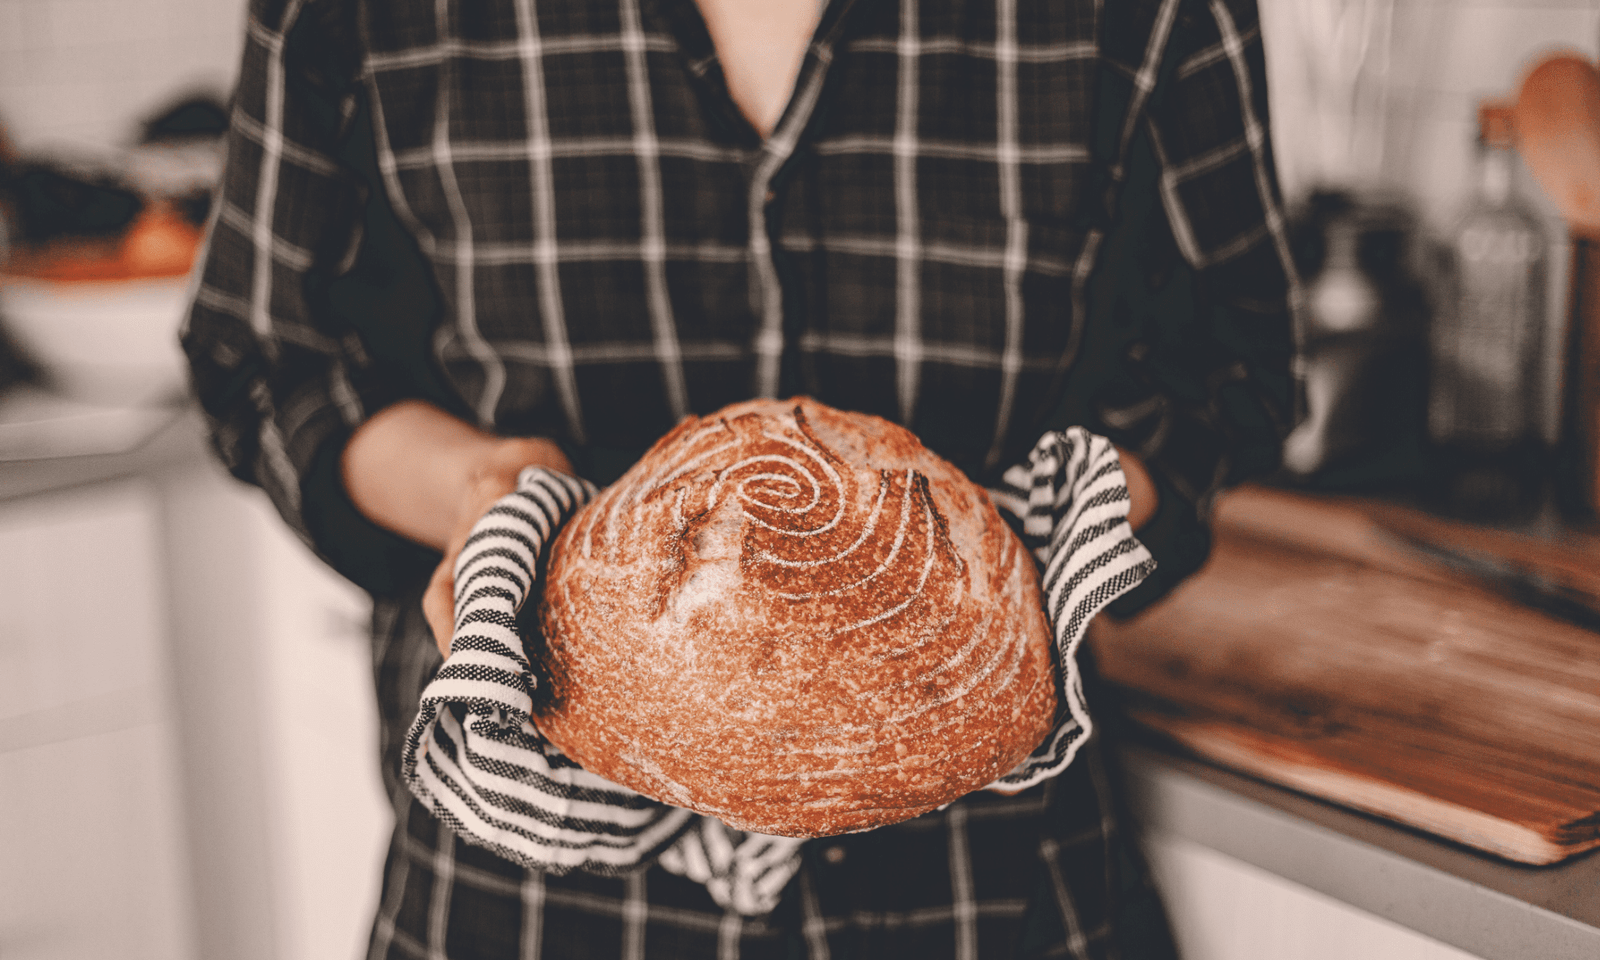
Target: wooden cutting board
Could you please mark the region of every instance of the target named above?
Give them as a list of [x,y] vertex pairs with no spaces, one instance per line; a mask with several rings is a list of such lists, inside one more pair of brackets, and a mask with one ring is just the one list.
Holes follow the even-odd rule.
[[1204,757],[1252,775],[1391,819],[1515,861],[1547,865],[1600,844],[1600,633],[1521,605],[1488,583],[1407,544],[1422,541],[1534,575],[1550,593],[1580,599],[1600,598],[1600,540],[1574,535],[1556,543],[1446,523],[1402,508],[1246,487],[1225,497],[1215,513],[1215,550],[1206,567],[1159,604],[1127,622],[1098,617],[1091,638],[1101,674],[1124,694],[1132,719]]

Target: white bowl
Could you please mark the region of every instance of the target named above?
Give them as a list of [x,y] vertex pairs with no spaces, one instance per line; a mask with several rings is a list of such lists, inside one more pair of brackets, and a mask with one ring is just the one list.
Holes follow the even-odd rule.
[[190,297],[188,277],[112,281],[56,282],[6,279],[0,289],[0,319],[25,353],[44,368],[57,392],[82,402],[106,406],[145,406],[172,403],[187,390],[186,361],[176,338]]

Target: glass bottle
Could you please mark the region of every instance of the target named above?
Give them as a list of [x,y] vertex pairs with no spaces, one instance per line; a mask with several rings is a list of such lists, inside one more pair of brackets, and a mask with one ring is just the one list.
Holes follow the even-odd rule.
[[1359,452],[1365,440],[1361,403],[1352,403],[1351,395],[1362,387],[1364,368],[1369,367],[1370,347],[1383,320],[1382,294],[1359,263],[1360,217],[1348,199],[1343,200],[1345,208],[1328,218],[1321,231],[1326,251],[1321,265],[1306,287],[1307,323],[1302,348],[1305,417],[1285,441],[1282,461],[1294,473],[1306,477]]
[[1476,192],[1450,239],[1456,272],[1455,299],[1436,314],[1430,338],[1432,359],[1428,431],[1442,458],[1446,504],[1461,513],[1494,520],[1533,509],[1541,495],[1546,463],[1540,426],[1546,246],[1540,222],[1514,189],[1515,157],[1509,106],[1487,101],[1479,109],[1480,134]]

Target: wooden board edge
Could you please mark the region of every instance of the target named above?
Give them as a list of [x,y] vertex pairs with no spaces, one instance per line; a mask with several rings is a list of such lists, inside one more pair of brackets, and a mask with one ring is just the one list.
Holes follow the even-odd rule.
[[[1545,867],[1600,846],[1600,834],[1565,844],[1532,827],[1377,780],[1307,762],[1297,762],[1290,756],[1298,749],[1287,739],[1284,751],[1267,754],[1255,749],[1227,728],[1202,721],[1182,720],[1136,710],[1129,717],[1203,758],[1269,782],[1420,830],[1520,864]],[[1252,731],[1252,736],[1266,736],[1259,731]]]

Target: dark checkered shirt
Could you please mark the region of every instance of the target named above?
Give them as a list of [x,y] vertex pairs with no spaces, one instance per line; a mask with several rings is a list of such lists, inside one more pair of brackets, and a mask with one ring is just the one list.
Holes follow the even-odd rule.
[[680,417],[753,395],[801,394],[897,420],[982,483],[1022,458],[1043,429],[1080,423],[1144,455],[1161,491],[1161,510],[1141,534],[1162,565],[1133,601],[1146,602],[1204,559],[1207,541],[1197,516],[1218,486],[1271,465],[1289,418],[1292,277],[1267,136],[1265,72],[1254,0],[836,0],[826,6],[783,117],[764,141],[737,112],[693,0],[253,0],[223,187],[185,343],[220,455],[238,476],[263,486],[286,519],[328,562],[378,595],[375,654],[390,783],[399,815],[373,956],[888,956],[1113,955],[1134,936],[1144,878],[1085,769],[1009,801],[980,796],[913,823],[816,848],[777,912],[757,924],[725,917],[655,869],[626,878],[540,878],[454,841],[394,781],[397,746],[437,659],[414,605],[434,556],[362,519],[338,482],[338,450],[367,415],[402,397],[424,398],[492,431],[555,437],[589,478],[605,484]]

